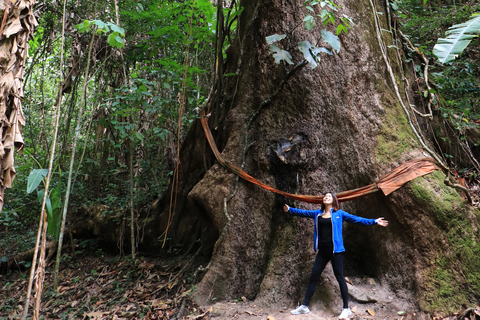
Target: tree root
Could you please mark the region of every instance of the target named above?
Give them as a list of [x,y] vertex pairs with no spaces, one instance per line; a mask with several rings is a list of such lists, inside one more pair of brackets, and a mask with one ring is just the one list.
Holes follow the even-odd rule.
[[[8,263],[0,265],[0,271],[5,274],[9,270],[15,269],[20,270],[26,269],[25,262],[33,260],[34,251],[35,253],[35,247],[26,251],[13,256],[8,257]],[[57,249],[55,241],[51,241],[46,243],[46,249],[48,253],[46,261],[50,261],[56,252]]]
[[473,202],[471,197],[467,188],[456,183],[455,184],[455,180],[451,176],[449,171],[444,181],[445,185],[446,185],[455,189],[463,192],[467,198],[468,202],[472,205],[473,205]]

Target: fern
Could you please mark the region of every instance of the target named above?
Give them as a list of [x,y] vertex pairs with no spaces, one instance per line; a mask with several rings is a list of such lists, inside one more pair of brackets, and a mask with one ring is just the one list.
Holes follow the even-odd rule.
[[472,40],[480,34],[480,13],[476,13],[471,16],[471,19],[464,23],[451,26],[446,33],[447,38],[439,38],[433,49],[433,54],[437,57],[439,62],[444,63],[452,61],[457,57],[462,54],[463,50],[467,47]]

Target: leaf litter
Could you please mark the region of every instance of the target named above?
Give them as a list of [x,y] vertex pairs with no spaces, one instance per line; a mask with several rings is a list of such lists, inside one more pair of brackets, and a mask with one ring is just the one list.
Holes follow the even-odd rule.
[[[45,285],[40,314],[40,319],[177,319],[207,319],[209,313],[193,303],[190,297],[194,291],[192,284],[192,275],[196,268],[188,257],[181,257],[165,259],[157,259],[142,258],[134,263],[130,260],[84,255],[77,260],[70,259],[61,263],[60,278],[59,285],[56,291],[52,289],[54,261],[50,261],[47,267]],[[28,283],[28,272],[9,271],[9,273],[0,275],[0,319],[18,319],[22,312]],[[30,313],[34,308],[33,304],[29,307]]]

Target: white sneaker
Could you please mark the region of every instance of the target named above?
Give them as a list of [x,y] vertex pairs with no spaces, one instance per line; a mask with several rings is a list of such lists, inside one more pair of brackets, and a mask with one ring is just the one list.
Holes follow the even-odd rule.
[[339,317],[339,319],[348,319],[348,318],[352,313],[353,312],[349,309],[351,308],[344,308],[341,313]]
[[293,310],[290,312],[292,315],[305,314],[309,313],[310,311],[308,307],[304,305],[300,305],[294,310]]

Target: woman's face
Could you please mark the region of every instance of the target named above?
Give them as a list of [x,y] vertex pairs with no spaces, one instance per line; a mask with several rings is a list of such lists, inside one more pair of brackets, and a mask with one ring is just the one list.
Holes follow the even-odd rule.
[[325,194],[323,198],[323,202],[325,205],[332,204],[333,204],[333,198],[331,194],[330,193],[326,193],[328,194]]

